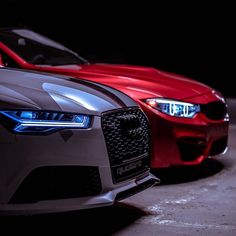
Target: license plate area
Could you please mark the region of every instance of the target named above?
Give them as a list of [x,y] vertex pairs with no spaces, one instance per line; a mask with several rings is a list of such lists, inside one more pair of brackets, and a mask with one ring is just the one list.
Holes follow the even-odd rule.
[[112,172],[113,182],[114,184],[129,179],[145,172],[148,170],[149,170],[150,162],[149,164],[150,160],[147,156],[145,157],[144,157],[137,159],[111,167]]

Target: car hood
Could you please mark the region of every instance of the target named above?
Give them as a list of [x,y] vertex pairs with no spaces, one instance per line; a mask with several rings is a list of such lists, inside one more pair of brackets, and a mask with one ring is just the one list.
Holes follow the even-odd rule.
[[[166,97],[176,99],[184,99],[197,96],[211,92],[211,88],[201,83],[182,76],[167,72],[164,72],[153,68],[137,66],[115,65],[103,64],[95,64],[93,65],[86,65],[82,67],[81,72],[94,73],[108,75],[113,76],[106,84],[114,87],[130,95],[136,94],[138,98],[146,98],[155,96],[160,97]],[[100,82],[106,82],[100,79]]]
[[92,82],[84,81],[62,76],[54,76],[46,74],[42,74],[31,72],[22,71],[0,68],[0,109],[34,109],[71,112],[94,115],[101,115],[102,112],[129,106],[136,106],[136,103],[126,95],[109,87]]
[[153,68],[137,66],[120,65],[102,64],[89,64],[91,65],[69,66],[62,66],[54,67],[53,71],[61,73],[66,73],[77,77],[86,79],[102,83],[108,85],[121,91],[127,94],[133,98],[137,100],[142,99],[153,97],[163,97],[182,100],[190,98],[211,92],[211,88],[201,83],[182,76],[167,72],[164,72]]

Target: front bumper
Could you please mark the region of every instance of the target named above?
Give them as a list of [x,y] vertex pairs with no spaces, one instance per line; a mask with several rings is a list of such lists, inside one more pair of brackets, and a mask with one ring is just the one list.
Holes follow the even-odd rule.
[[[111,168],[103,133],[101,126],[101,117],[94,117],[91,129],[85,130],[63,130],[46,136],[16,135],[11,134],[4,128],[0,126],[0,144],[1,148],[0,165],[0,214],[5,215],[34,214],[75,210],[112,205],[114,201],[119,200],[142,190],[156,183],[157,179],[146,170],[114,185],[112,178]],[[63,174],[57,179],[55,174],[46,178],[43,182],[41,178],[33,178],[36,182],[29,181],[24,187],[22,187],[25,180],[36,170],[44,170],[51,167],[56,168],[83,168],[94,168],[98,170],[100,179],[100,183],[98,187],[94,187],[95,191],[77,197],[71,193],[70,197],[66,196],[62,199],[57,197],[54,198],[42,195],[38,198],[30,198],[30,194],[35,197],[31,190],[27,200],[26,194],[19,194],[26,189],[30,185],[36,191],[41,192],[37,189],[44,189],[41,185],[42,183],[50,187],[52,180],[64,181]],[[76,179],[77,175],[72,174],[70,180],[63,184],[67,190],[76,189],[81,181]],[[54,188],[55,192],[52,191],[51,196],[64,193],[63,191],[57,192],[58,188]]]
[[[153,168],[159,168],[172,166],[191,165],[196,165],[201,163],[205,159],[210,156],[217,155],[224,152],[227,148],[228,131],[229,123],[227,118],[215,121],[208,119],[203,113],[198,113],[193,119],[172,117],[159,112],[156,110],[152,109],[144,104],[140,104],[150,120],[152,137],[152,150],[153,152],[151,166]],[[204,96],[205,102],[212,102],[212,95]],[[201,102],[196,100],[195,103]]]
[[118,201],[137,193],[145,189],[150,187],[159,182],[159,180],[148,172],[144,175],[138,177],[117,186],[98,195],[89,197],[75,198],[55,200],[45,201],[41,201],[36,203],[28,204],[0,204],[0,215],[28,215],[50,213],[72,211],[77,210],[93,208],[107,206],[114,204],[115,201]]

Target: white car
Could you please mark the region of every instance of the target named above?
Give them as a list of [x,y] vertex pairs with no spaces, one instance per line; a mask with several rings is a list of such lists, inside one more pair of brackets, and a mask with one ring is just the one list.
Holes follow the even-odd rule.
[[134,101],[124,94],[108,87],[96,83],[59,76],[0,68],[0,207],[0,214],[34,214],[66,211],[112,205],[115,201],[123,199],[155,184],[159,180],[149,173],[150,157],[150,138],[148,121],[146,117]]

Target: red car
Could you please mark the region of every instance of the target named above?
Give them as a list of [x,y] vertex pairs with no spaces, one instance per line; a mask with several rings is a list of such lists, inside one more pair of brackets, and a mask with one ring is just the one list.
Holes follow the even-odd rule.
[[228,129],[229,121],[226,104],[224,99],[220,93],[203,84],[182,76],[147,67],[124,65],[100,64],[91,64],[64,46],[28,29],[11,28],[11,29],[0,29],[0,65],[67,75],[82,79],[98,82],[107,85],[123,92],[136,100],[148,117],[151,125],[153,153],[152,164],[153,168],[167,167],[175,165],[192,165],[201,163],[205,158],[223,153],[227,150]]

